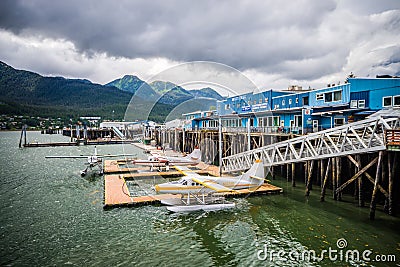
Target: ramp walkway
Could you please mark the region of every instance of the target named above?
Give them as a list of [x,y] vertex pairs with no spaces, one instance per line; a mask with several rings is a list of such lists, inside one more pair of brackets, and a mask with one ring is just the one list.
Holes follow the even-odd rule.
[[250,168],[256,159],[262,159],[265,166],[269,167],[274,166],[291,163],[302,162],[311,160],[350,155],[375,152],[387,149],[386,137],[388,131],[390,132],[400,127],[400,116],[385,118],[378,116],[360,121],[299,137],[251,150],[222,158],[222,171],[226,172],[243,171]]
[[113,125],[112,129],[115,134],[121,139],[125,139],[125,135],[117,128],[114,126]]

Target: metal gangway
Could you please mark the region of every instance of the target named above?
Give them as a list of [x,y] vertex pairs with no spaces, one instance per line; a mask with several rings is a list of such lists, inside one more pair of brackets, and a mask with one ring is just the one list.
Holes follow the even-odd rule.
[[256,159],[262,159],[264,164],[268,167],[291,163],[302,162],[312,160],[356,154],[376,152],[386,149],[385,132],[400,127],[400,116],[385,118],[378,116],[360,121],[302,136],[240,153],[222,158],[222,171],[227,172],[242,171],[250,168]]
[[125,139],[125,135],[117,128],[118,127],[112,126],[112,129],[115,134],[121,139],[123,139],[121,140]]

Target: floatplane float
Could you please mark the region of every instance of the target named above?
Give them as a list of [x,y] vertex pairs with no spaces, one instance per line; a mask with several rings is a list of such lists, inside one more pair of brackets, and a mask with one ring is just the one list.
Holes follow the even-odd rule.
[[218,193],[234,192],[241,189],[248,189],[251,191],[256,190],[264,183],[265,179],[264,167],[261,160],[256,160],[255,162],[249,170],[241,175],[233,177],[222,177],[202,176],[186,168],[180,168],[180,171],[186,175],[178,181],[174,181],[155,185],[154,189],[157,193],[180,194],[182,198],[177,198],[161,200],[162,204],[167,205],[167,210],[174,212],[188,212],[202,210],[206,211],[227,209],[235,207],[235,203],[226,201],[224,196]]
[[85,169],[80,172],[81,176],[84,177],[89,171],[92,172],[96,173],[100,175],[103,175],[103,168],[102,159],[104,158],[119,157],[136,156],[137,155],[120,154],[114,155],[110,154],[106,154],[102,155],[97,154],[97,148],[95,145],[94,149],[94,153],[92,155],[88,155],[66,156],[46,156],[45,158],[50,159],[48,158],[67,159],[65,158],[71,159],[86,158],[87,160],[85,164],[86,165],[87,165]]
[[157,154],[152,154],[154,155],[149,156],[147,160],[133,160],[132,163],[136,165],[147,166],[148,166],[152,169],[155,167],[164,167],[168,170],[169,170],[169,166],[178,166],[197,165],[201,160],[201,153],[200,149],[194,149],[191,154],[181,157],[165,156]]

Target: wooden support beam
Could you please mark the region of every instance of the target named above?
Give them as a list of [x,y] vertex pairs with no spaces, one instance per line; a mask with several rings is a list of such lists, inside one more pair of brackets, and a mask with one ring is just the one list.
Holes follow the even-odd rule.
[[290,180],[290,171],[289,166],[291,165],[287,164],[286,165],[286,174],[287,182],[291,181]]
[[320,200],[322,203],[325,199],[325,196],[327,184],[331,162],[331,158],[329,158],[328,161],[325,174],[324,177],[324,181],[323,179],[321,194]]
[[[394,179],[395,169],[397,157],[397,152],[389,152],[388,159],[388,183],[388,192],[389,190],[388,197],[388,214],[390,215],[394,215],[393,195],[394,183],[393,185]],[[394,153],[394,157],[393,155]]]
[[324,177],[325,173],[325,169],[324,160],[320,160],[320,186],[322,189],[323,183],[323,182],[325,175]]
[[273,166],[272,165],[271,170],[272,180],[275,180],[275,167]]
[[336,181],[337,177],[336,179],[336,158],[334,158],[336,157],[332,158],[332,185],[333,199],[336,200],[337,200],[337,196],[336,187],[337,189]]
[[295,170],[296,165],[297,164],[293,163],[291,165],[291,175],[292,183],[292,187],[296,187]]
[[355,174],[354,176],[344,183],[334,191],[338,192],[337,193],[341,191],[348,185],[356,179],[361,175],[367,171],[371,166],[377,162],[379,158],[378,157],[374,159],[367,165],[362,169]]
[[[340,187],[341,183],[341,166],[342,162],[340,157],[337,157],[336,162],[336,186],[339,187]],[[341,200],[342,196],[341,192],[338,192],[336,196],[337,200]]]
[[310,164],[310,169],[309,167],[307,182],[306,187],[306,191],[305,195],[308,196],[310,195],[310,192],[312,188],[312,177],[314,162],[314,160],[312,160]]
[[374,187],[371,200],[370,207],[370,212],[369,216],[371,220],[373,220],[375,219],[376,201],[376,195],[378,190],[378,186],[381,176],[382,167],[382,163],[383,151],[380,151],[379,153],[377,167],[375,179]]
[[[364,193],[363,188],[364,190],[363,183],[363,177],[361,174],[358,179],[358,201],[359,207],[364,207],[365,205],[364,197]],[[356,165],[356,170],[359,171],[361,166],[361,155],[357,155],[357,161],[358,165]]]
[[[388,197],[389,195],[387,191],[379,184],[378,183],[377,187],[381,193],[385,195],[385,197]],[[365,175],[372,184],[375,184],[375,182],[372,176],[366,172],[364,175]]]

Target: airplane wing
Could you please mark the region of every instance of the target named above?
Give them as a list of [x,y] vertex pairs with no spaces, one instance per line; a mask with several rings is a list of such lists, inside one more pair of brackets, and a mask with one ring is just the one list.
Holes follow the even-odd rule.
[[[77,156],[45,156],[45,158],[72,158],[70,159],[77,158],[87,158],[95,155],[79,155]],[[114,157],[122,157],[133,156],[137,156],[134,154],[123,154],[115,155],[108,154],[104,155],[96,155],[97,158]]]
[[82,156],[45,156],[45,158],[86,158],[89,156],[85,156],[81,155]]
[[215,182],[202,177],[191,177],[192,180],[204,186],[217,192],[230,192],[234,191],[234,190],[221,185]]
[[135,154],[117,154],[113,155],[109,154],[104,154],[106,155],[98,155],[96,156],[101,158],[105,157],[103,158],[112,157],[123,157],[134,156],[138,156]]

